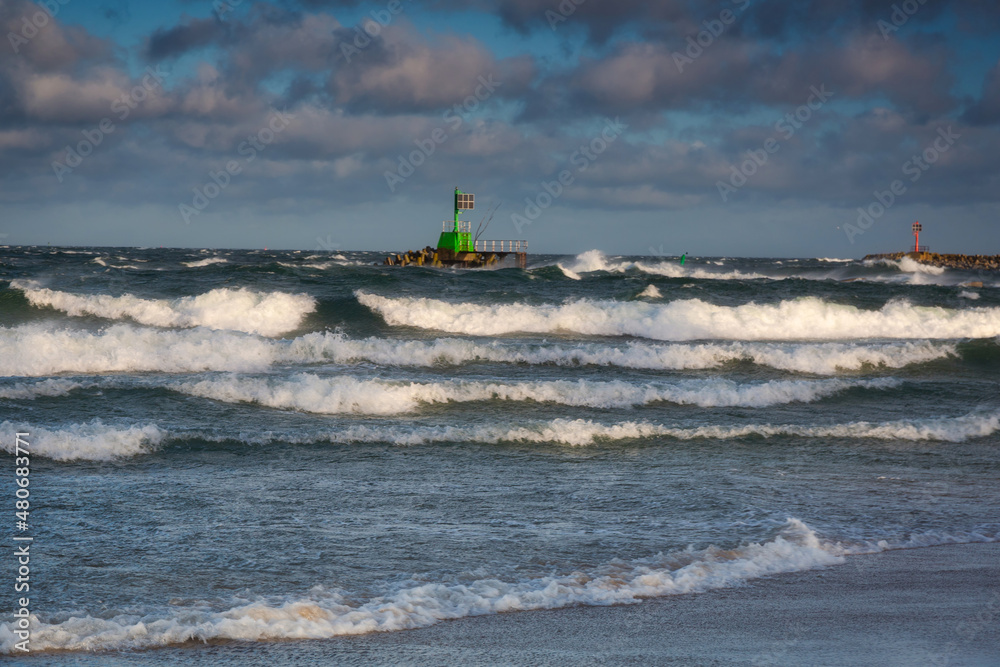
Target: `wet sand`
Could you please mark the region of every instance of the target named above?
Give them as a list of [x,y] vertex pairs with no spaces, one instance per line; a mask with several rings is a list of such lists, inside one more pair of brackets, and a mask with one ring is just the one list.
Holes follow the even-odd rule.
[[236,643],[101,655],[75,654],[36,656],[23,664],[136,665],[185,664],[230,665],[594,665],[1000,665],[1000,544],[969,544],[894,551],[850,557],[844,565],[753,580],[743,587],[649,600],[640,604],[609,607],[583,607],[472,617],[417,630],[331,639],[248,644]]

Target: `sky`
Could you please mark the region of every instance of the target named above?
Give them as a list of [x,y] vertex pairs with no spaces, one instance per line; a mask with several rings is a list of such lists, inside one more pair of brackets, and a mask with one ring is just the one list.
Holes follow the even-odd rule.
[[911,223],[922,222],[921,244],[937,252],[1000,253],[1000,8],[996,0],[814,0],[428,0],[168,0],[151,4],[122,0],[0,0],[0,243],[338,250],[402,250],[435,244],[443,221],[451,218],[454,187],[476,194],[477,207],[463,218],[490,224],[483,238],[527,240],[532,253],[578,253],[595,247],[611,254],[652,255],[850,257],[912,248]]

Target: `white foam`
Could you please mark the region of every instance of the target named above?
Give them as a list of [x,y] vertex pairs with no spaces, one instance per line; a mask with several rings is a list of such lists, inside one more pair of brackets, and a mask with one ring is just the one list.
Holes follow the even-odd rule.
[[187,262],[182,262],[183,265],[192,268],[198,268],[217,264],[228,263],[228,259],[220,257],[210,257],[205,259]]
[[868,540],[858,544],[847,545],[842,547],[843,553],[850,555],[859,554],[877,553],[888,550],[919,548],[952,544],[986,543],[1000,541],[1000,533],[988,528],[980,527],[972,530],[932,530],[921,533],[914,533],[902,539],[880,540]]
[[909,273],[922,273],[932,275],[941,275],[945,273],[946,268],[926,264],[918,262],[907,256],[905,256],[896,262],[901,271]]
[[154,424],[119,427],[103,424],[98,418],[88,423],[72,425],[57,429],[49,429],[5,421],[0,424],[0,448],[14,454],[15,444],[14,432],[27,432],[32,454],[59,461],[80,460],[109,460],[119,457],[128,457],[147,452],[160,443],[167,435]]
[[485,343],[456,338],[416,341],[377,338],[355,339],[328,332],[313,332],[291,340],[272,340],[235,332],[203,329],[161,330],[117,324],[98,332],[53,328],[36,323],[0,329],[0,347],[7,353],[0,356],[0,376],[43,376],[58,373],[88,373],[150,371],[174,372],[223,371],[257,372],[278,364],[342,363],[370,362],[382,365],[415,366],[463,365],[472,361],[517,364],[593,365],[658,370],[712,369],[733,361],[746,361],[787,371],[821,374],[856,371],[869,366],[897,368],[958,355],[954,343],[911,341],[895,343],[747,343],[661,344],[633,341],[620,345],[593,343],[562,344],[556,343],[533,344],[492,341]]
[[863,439],[918,442],[961,442],[994,434],[1000,429],[1000,414],[971,413],[960,417],[876,423],[858,422],[825,426],[750,424],[739,426],[710,426],[683,428],[642,421],[630,421],[608,424],[581,419],[558,419],[515,427],[497,425],[464,427],[448,426],[353,426],[325,432],[277,434],[273,433],[229,434],[223,435],[188,433],[185,438],[200,438],[212,441],[235,440],[249,444],[262,445],[277,442],[298,444],[331,443],[340,444],[363,443],[388,443],[398,445],[419,445],[443,442],[472,442],[485,444],[512,443],[529,443],[586,446],[598,443],[657,438],[679,440],[740,440],[750,437],[776,438],[789,436],[815,438]]
[[903,284],[916,285],[929,285],[952,286],[959,285],[963,280],[960,273],[952,272],[945,268],[922,263],[906,256],[898,260],[888,259],[866,260],[862,263],[866,266],[886,266],[896,270],[889,275],[869,276],[859,279],[870,282]]
[[590,250],[577,256],[570,266],[557,265],[568,276],[597,272],[623,273],[633,271],[674,278],[687,278],[719,280],[783,279],[780,277],[772,277],[757,273],[709,271],[699,268],[681,265],[678,261],[651,263],[610,260],[600,250]]
[[149,453],[168,439],[188,441],[239,442],[248,445],[295,444],[300,445],[325,443],[340,444],[385,443],[400,446],[412,446],[439,443],[527,443],[581,447],[621,441],[658,439],[688,441],[692,440],[737,441],[751,437],[770,438],[791,437],[857,440],[861,439],[906,442],[960,442],[992,435],[1000,430],[1000,413],[971,413],[958,417],[876,423],[860,422],[822,426],[755,424],[736,426],[708,426],[685,428],[644,421],[629,421],[607,424],[581,419],[558,419],[524,424],[514,427],[496,424],[472,426],[354,425],[328,430],[297,430],[293,432],[238,432],[228,427],[218,430],[186,430],[173,432],[151,425],[121,427],[107,426],[98,421],[53,429],[3,422],[0,426],[0,448],[12,453],[15,431],[29,432],[33,451],[38,455],[57,460],[107,460]]
[[580,299],[556,305],[454,303],[435,299],[408,297],[391,298],[358,291],[354,293],[360,303],[380,315],[389,324],[475,335],[498,336],[517,332],[536,333],[569,332],[588,335],[628,335],[661,340],[725,339],[730,340],[847,340],[880,338],[899,339],[929,338],[933,339],[982,338],[1000,335],[1000,308],[970,308],[959,310],[936,307],[915,306],[904,300],[892,300],[877,310],[867,310],[810,297],[765,304],[750,303],[738,306],[720,306],[697,299],[676,300],[665,304],[636,301],[623,302]]
[[973,300],[977,300],[981,297],[979,293],[966,290],[962,290],[959,295],[962,298]]
[[[100,258],[96,258],[90,261],[110,269],[125,270],[133,270],[141,268],[133,264],[122,264],[118,265],[106,263],[105,259]],[[128,261],[127,258],[119,257],[118,259],[124,261]],[[146,260],[137,260],[141,262]]]
[[313,297],[303,294],[290,294],[278,292],[259,292],[243,288],[233,289],[221,288],[199,295],[169,300],[159,299],[144,299],[128,294],[122,296],[74,294],[43,288],[32,282],[16,280],[11,282],[11,286],[22,290],[31,304],[37,307],[50,307],[73,316],[91,315],[111,319],[130,319],[143,324],[164,327],[191,327],[202,326],[214,329],[227,329],[265,335],[279,335],[297,328],[305,315],[315,309],[317,303]]
[[215,370],[242,371],[246,372],[264,370],[276,362],[289,345],[282,341],[274,341],[236,332],[203,329],[181,330],[161,330],[117,324],[96,333],[69,329],[55,329],[36,323],[10,328],[0,327],[0,347],[6,351],[0,358],[0,376],[44,376],[59,373],[95,373],[143,371],[192,372]]
[[53,397],[64,396],[75,390],[86,386],[80,383],[62,379],[50,379],[31,383],[16,383],[10,386],[0,386],[0,399],[32,400],[38,397]]
[[362,266],[367,264],[365,262],[348,260],[339,254],[333,260],[325,262],[309,262],[299,263],[277,262],[282,267],[297,269],[304,268],[309,268],[319,270],[326,270],[336,266],[342,267],[347,266]]
[[[694,593],[741,585],[746,581],[773,574],[800,571],[843,563],[842,549],[824,544],[807,525],[791,517],[781,532],[768,542],[750,543],[727,551],[714,547],[699,551],[688,550],[666,556],[629,561],[616,561],[581,571],[511,582],[485,578],[464,584],[429,583],[404,588],[360,604],[348,602],[341,594],[314,588],[307,597],[288,598],[280,605],[263,600],[238,604],[219,612],[206,606],[162,607],[138,614],[110,612],[106,617],[74,616],[50,625],[31,617],[32,651],[144,649],[187,642],[224,639],[248,641],[313,638],[318,639],[425,627],[446,620],[496,613],[557,608],[575,605],[610,605],[636,603],[648,598]],[[13,653],[15,639],[7,623],[0,629],[0,652]]]
[[573,280],[582,280],[582,277],[576,272],[563,266],[561,263],[557,263],[557,266],[562,272],[565,276]]
[[662,294],[658,288],[654,285],[650,284],[640,292],[637,296],[647,298],[662,298]]
[[817,261],[823,262],[834,263],[850,263],[856,260],[851,259],[831,258],[817,258]]
[[833,374],[843,370],[856,371],[868,366],[898,368],[958,355],[955,344],[924,341],[868,344],[826,343],[803,344],[773,343],[654,344],[637,341],[618,346],[594,343],[556,344],[479,343],[461,339],[437,339],[433,341],[407,341],[373,338],[354,340],[333,334],[309,334],[293,341],[287,357],[301,360],[324,359],[338,362],[367,361],[385,365],[458,365],[475,361],[533,364],[554,364],[564,366],[591,365],[660,370],[711,369],[733,361],[747,361],[784,370],[820,374]]
[[324,414],[348,413],[382,415],[401,414],[417,410],[421,405],[495,400],[547,402],[570,406],[604,408],[623,408],[663,402],[711,407],[763,407],[794,402],[812,402],[852,388],[887,389],[898,386],[900,381],[890,378],[867,380],[775,380],[761,383],[741,384],[725,379],[690,380],[667,384],[654,383],[638,384],[619,381],[549,381],[506,383],[474,381],[398,382],[379,380],[361,380],[350,377],[323,377],[312,374],[300,374],[288,379],[230,377],[172,384],[169,388],[191,395],[228,402],[246,402],[277,408]]

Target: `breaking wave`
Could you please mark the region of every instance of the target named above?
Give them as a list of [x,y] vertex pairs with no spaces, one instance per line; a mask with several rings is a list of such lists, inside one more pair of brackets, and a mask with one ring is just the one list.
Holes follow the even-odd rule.
[[332,429],[286,432],[237,432],[229,428],[208,431],[185,429],[176,432],[153,425],[112,426],[96,421],[53,429],[3,422],[0,426],[0,448],[12,453],[15,430],[30,432],[33,453],[59,461],[84,460],[108,460],[150,453],[167,441],[237,442],[248,445],[294,444],[298,445],[383,443],[401,446],[413,446],[440,443],[476,443],[480,444],[523,443],[564,445],[574,447],[657,438],[676,441],[710,440],[726,441],[753,438],[801,437],[806,438],[924,442],[963,442],[1000,432],[1000,413],[971,413],[963,416],[877,423],[859,422],[821,426],[786,424],[751,424],[731,426],[676,427],[645,421],[628,421],[608,424],[582,419],[555,419],[513,427],[498,425],[459,426],[385,425],[354,425]]
[[659,370],[715,369],[727,363],[745,361],[786,371],[829,375],[844,371],[857,371],[869,366],[894,369],[960,355],[954,343],[911,341],[891,343],[746,343],[662,344],[633,341],[620,345],[593,343],[560,344],[556,343],[533,344],[490,341],[485,343],[456,338],[420,341],[377,338],[351,339],[331,332],[313,332],[291,340],[274,340],[230,331],[192,330],[158,330],[117,323],[99,332],[50,328],[36,323],[9,328],[0,327],[0,345],[7,353],[0,357],[0,376],[41,376],[59,373],[91,373],[145,371],[177,372],[220,371],[258,372],[277,364],[342,363],[369,362],[391,366],[419,366],[458,365],[474,362],[570,366],[587,365]]
[[[341,593],[315,587],[306,596],[272,600],[241,601],[220,610],[208,606],[162,607],[139,613],[110,612],[102,616],[73,616],[50,624],[31,617],[31,646],[34,651],[144,649],[188,642],[225,639],[248,641],[313,638],[318,639],[425,627],[441,621],[495,613],[559,608],[575,605],[611,605],[637,603],[644,599],[731,587],[762,576],[806,570],[843,563],[843,549],[825,543],[799,519],[790,518],[782,530],[770,541],[749,543],[728,551],[714,547],[630,561],[616,561],[583,571],[511,582],[485,578],[468,583],[431,583],[401,588],[382,597],[359,603],[350,601]],[[0,652],[13,653],[16,640],[7,623],[0,627]]]
[[50,379],[31,383],[16,383],[10,386],[0,386],[0,399],[31,400],[40,397],[53,397],[64,396],[75,390],[86,386],[80,383],[61,379]]
[[887,389],[899,386],[900,381],[890,378],[852,381],[842,380],[780,380],[751,384],[742,384],[722,379],[680,381],[674,384],[636,384],[618,381],[569,380],[510,383],[472,381],[400,382],[300,374],[289,379],[230,377],[172,384],[169,388],[187,394],[220,401],[252,403],[278,409],[289,409],[322,414],[345,414],[395,415],[415,411],[423,405],[497,400],[546,402],[575,407],[625,408],[661,402],[708,407],[763,407],[794,402],[812,402],[852,388]]
[[310,434],[288,433],[219,434],[189,433],[182,437],[218,442],[233,440],[252,445],[265,445],[274,443],[319,444],[385,443],[404,446],[456,442],[489,444],[512,443],[529,443],[586,446],[602,443],[660,438],[684,441],[697,440],[737,440],[751,437],[768,438],[789,437],[855,439],[921,442],[960,442],[991,435],[1000,429],[1000,414],[971,413],[958,417],[877,423],[861,422],[820,426],[753,424],[738,426],[706,426],[686,428],[634,421],[605,424],[583,419],[558,419],[514,428],[501,426],[355,426]]
[[598,250],[590,250],[577,256],[572,264],[565,266],[559,263],[559,267],[569,278],[580,279],[580,274],[597,272],[620,273],[634,271],[671,278],[686,278],[716,280],[739,280],[776,279],[782,278],[756,273],[748,273],[737,271],[711,271],[696,267],[680,265],[678,261],[666,262],[636,262],[608,259],[604,253]]
[[958,309],[915,306],[904,300],[892,300],[877,310],[868,310],[809,297],[769,304],[750,303],[738,306],[718,306],[698,299],[678,300],[664,304],[635,301],[624,302],[581,299],[557,305],[451,303],[435,299],[407,297],[393,298],[358,291],[354,293],[360,303],[381,316],[388,324],[474,335],[496,336],[513,333],[571,333],[606,336],[627,335],[659,340],[845,340],[882,338],[897,339],[926,338],[930,339],[981,338],[1000,336],[1000,307]]
[[[997,536],[965,532],[955,535],[939,532],[915,535],[907,542],[898,544],[882,541],[851,546],[823,539],[801,520],[790,517],[773,538],[728,549],[713,546],[699,550],[687,549],[629,561],[619,560],[567,573],[510,581],[484,577],[470,582],[440,581],[399,586],[380,597],[361,601],[343,591],[315,586],[305,594],[191,605],[162,605],[141,610],[110,610],[98,615],[61,613],[51,623],[30,616],[32,651],[141,650],[188,643],[226,640],[259,642],[292,639],[327,639],[332,637],[407,630],[430,626],[442,621],[509,612],[554,609],[580,605],[607,606],[638,603],[648,599],[731,588],[762,577],[844,564],[846,556],[914,546],[996,541]],[[10,623],[0,624],[0,653],[14,653],[17,640]]]
[[192,268],[196,268],[219,264],[228,263],[230,260],[220,257],[212,257],[188,262],[182,262],[183,265]]
[[243,288],[235,289],[221,288],[199,295],[169,300],[159,299],[144,299],[128,294],[122,296],[74,294],[43,288],[34,283],[16,280],[11,282],[12,288],[21,289],[34,307],[50,307],[73,316],[94,316],[111,319],[130,319],[142,324],[163,327],[195,327],[202,326],[213,329],[226,329],[270,336],[279,335],[296,329],[304,316],[315,309],[317,303],[313,297],[303,294],[290,294],[278,292],[258,292]]
[[1,441],[0,448],[9,453],[14,453],[15,432],[28,432],[32,454],[59,461],[84,460],[109,460],[120,457],[127,457],[149,452],[166,437],[166,432],[151,424],[119,427],[104,424],[98,418],[88,423],[76,424],[54,429],[29,426],[5,421],[0,424]]

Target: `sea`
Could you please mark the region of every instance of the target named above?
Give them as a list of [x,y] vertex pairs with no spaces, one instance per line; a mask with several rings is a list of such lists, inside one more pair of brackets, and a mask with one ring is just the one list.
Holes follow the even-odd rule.
[[[278,645],[339,646],[354,636],[413,630],[471,616],[538,613],[563,607],[650,604],[650,600],[732,588],[732,604],[755,579],[820,568],[850,568],[852,555],[997,540],[1000,535],[1000,275],[935,268],[904,260],[863,261],[847,258],[621,257],[594,250],[573,256],[529,255],[527,269],[470,270],[381,266],[385,252],[23,247],[0,247],[0,449],[4,450],[3,606],[19,609],[13,546],[30,545],[30,656],[19,649],[18,618],[0,624],[0,660],[21,659],[26,664],[128,664],[130,655],[148,662],[168,653],[189,664],[285,664],[269,652]],[[15,473],[16,433],[27,443],[30,472]],[[31,492],[23,526],[14,518],[18,488]]]

